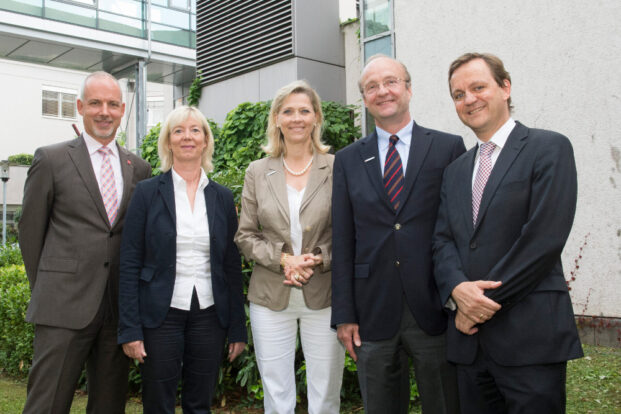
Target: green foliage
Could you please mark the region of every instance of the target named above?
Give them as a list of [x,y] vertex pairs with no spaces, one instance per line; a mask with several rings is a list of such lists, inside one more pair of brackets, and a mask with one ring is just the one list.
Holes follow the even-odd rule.
[[[30,296],[30,289],[23,265],[11,264],[7,266],[0,267],[0,366],[4,372],[14,376],[22,377],[27,375],[32,359],[33,326],[25,321],[25,315]],[[10,254],[7,262],[16,262],[15,258]]]
[[19,154],[11,155],[8,158],[9,163],[12,164],[30,166],[32,163],[34,156],[30,154],[22,153]]
[[120,147],[125,147],[126,143],[127,136],[125,131],[120,131],[117,135],[116,140]]
[[190,87],[188,96],[187,101],[188,106],[192,106],[197,107],[199,103],[202,92],[201,84],[202,80],[201,71],[198,71],[197,76],[192,83]]
[[234,168],[244,171],[251,161],[263,158],[265,154],[261,147],[265,142],[265,134],[269,112],[270,102],[264,102],[252,103],[246,102],[229,112],[215,142],[214,165],[216,171]]
[[355,125],[355,121],[359,114],[355,112],[356,107],[352,105],[343,105],[339,103],[330,101],[322,101],[322,110],[324,114],[324,121],[322,139],[324,143],[331,146],[333,151],[335,152],[355,141],[361,134],[360,128]]
[[158,152],[158,140],[161,128],[161,122],[152,127],[144,138],[141,144],[140,149],[140,154],[143,159],[149,163],[152,169],[152,175],[155,176],[160,174],[160,162]]
[[0,246],[0,268],[13,265],[23,265],[23,261],[19,247],[17,244],[9,244],[5,246]]

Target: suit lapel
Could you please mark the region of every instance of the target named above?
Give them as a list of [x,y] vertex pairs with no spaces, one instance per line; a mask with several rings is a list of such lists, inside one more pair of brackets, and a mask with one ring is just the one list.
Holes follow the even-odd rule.
[[129,152],[124,148],[117,144],[123,181],[123,193],[119,205],[119,213],[115,221],[115,225],[120,222],[126,210],[131,194],[134,168],[129,159]]
[[290,225],[289,212],[289,208],[285,176],[281,160],[280,158],[268,157],[267,167],[265,172],[268,189],[272,194],[273,197],[277,202],[278,209],[286,220],[287,227]]
[[100,215],[105,222],[110,225],[101,194],[89,154],[83,137],[82,135],[70,144],[71,147],[68,152],[78,172],[93,200]]
[[432,139],[429,132],[425,131],[414,122],[413,127],[405,179],[404,187],[402,191],[404,192],[402,200],[404,200],[396,214],[402,210],[404,205],[408,202],[408,197],[412,190],[414,184],[423,164],[431,145]]
[[313,156],[313,162],[306,187],[304,193],[300,208],[300,214],[312,199],[321,186],[327,179],[329,175],[329,169],[324,155],[315,153]]
[[376,131],[375,130],[372,134],[362,140],[359,151],[363,166],[373,187],[388,208],[394,212],[394,209],[391,204],[386,193],[383,183],[380,160],[379,158],[378,139]]
[[460,169],[463,172],[458,179],[457,191],[459,191],[459,202],[464,207],[460,210],[464,213],[463,217],[469,234],[472,234],[474,227],[473,222],[472,199],[472,177],[475,159],[477,152],[477,145],[467,152],[467,156],[461,161],[463,165]]
[[208,184],[203,191],[204,193],[206,209],[208,221],[209,231],[211,235],[215,234],[214,226],[215,224],[215,210],[217,205],[216,200],[217,193],[213,181],[209,180]]
[[505,145],[501,151],[487,182],[483,193],[479,210],[475,232],[485,215],[487,209],[494,195],[507,172],[515,160],[525,144],[528,133],[528,129],[517,122],[516,125],[510,134]]
[[172,170],[169,171],[161,175],[160,174],[159,187],[159,191],[171,217],[176,229],[176,212],[175,207],[174,188],[172,180]]

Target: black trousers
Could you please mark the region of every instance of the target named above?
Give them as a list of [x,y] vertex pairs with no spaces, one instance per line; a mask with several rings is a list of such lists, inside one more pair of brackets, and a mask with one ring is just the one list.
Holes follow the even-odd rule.
[[525,366],[503,366],[495,363],[483,349],[479,347],[476,359],[472,365],[457,365],[460,400],[462,414],[565,414],[566,396],[565,388],[566,374],[566,362]]
[[124,355],[121,346],[117,344],[117,322],[107,289],[99,310],[93,321],[85,328],[76,330],[36,324],[33,345],[33,362],[28,381],[26,404],[23,413],[28,414],[69,414],[78,379],[86,362],[88,401],[86,410],[87,414],[124,414],[128,387],[129,359]]
[[409,380],[408,355],[413,360],[415,375],[424,414],[455,414],[459,413],[456,371],[454,366],[447,362],[445,335],[431,336],[425,333],[417,324],[405,300],[399,330],[393,338],[381,341],[363,341],[361,347],[355,349],[358,356],[357,366],[359,382],[365,410],[367,414],[407,413],[409,402]]
[[161,327],[143,330],[146,356],[142,369],[143,405],[145,414],[174,414],[177,388],[180,378],[182,381],[182,407],[185,414],[200,414],[209,413],[221,362],[226,332],[219,324],[214,306],[201,310],[194,291],[191,308],[188,312],[171,307]]

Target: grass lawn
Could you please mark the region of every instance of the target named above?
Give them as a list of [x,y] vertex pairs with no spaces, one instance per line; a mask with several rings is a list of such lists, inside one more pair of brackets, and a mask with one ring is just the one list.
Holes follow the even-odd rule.
[[[569,362],[567,376],[567,414],[614,414],[621,413],[621,349],[590,346],[584,345],[585,358]],[[26,395],[26,387],[24,382],[0,377],[0,413],[7,414],[16,414],[21,413]],[[215,413],[223,414],[228,413],[261,413],[263,409],[255,408],[248,408],[241,404],[233,401],[229,406],[214,410]],[[87,399],[85,395],[77,393],[70,413],[84,413]],[[344,402],[342,406],[342,413],[363,413],[362,407],[358,404]],[[142,408],[138,400],[132,400],[127,403],[126,414],[137,414],[142,413]],[[307,412],[301,406],[296,412],[303,414]],[[411,413],[419,413],[421,409],[417,408]],[[181,413],[181,409],[177,408],[177,413]]]

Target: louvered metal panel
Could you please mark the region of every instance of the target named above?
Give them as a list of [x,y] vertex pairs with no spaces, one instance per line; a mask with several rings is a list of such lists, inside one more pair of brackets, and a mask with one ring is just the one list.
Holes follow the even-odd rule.
[[293,9],[292,0],[197,0],[197,70],[201,71],[203,86],[250,71],[293,55]]

